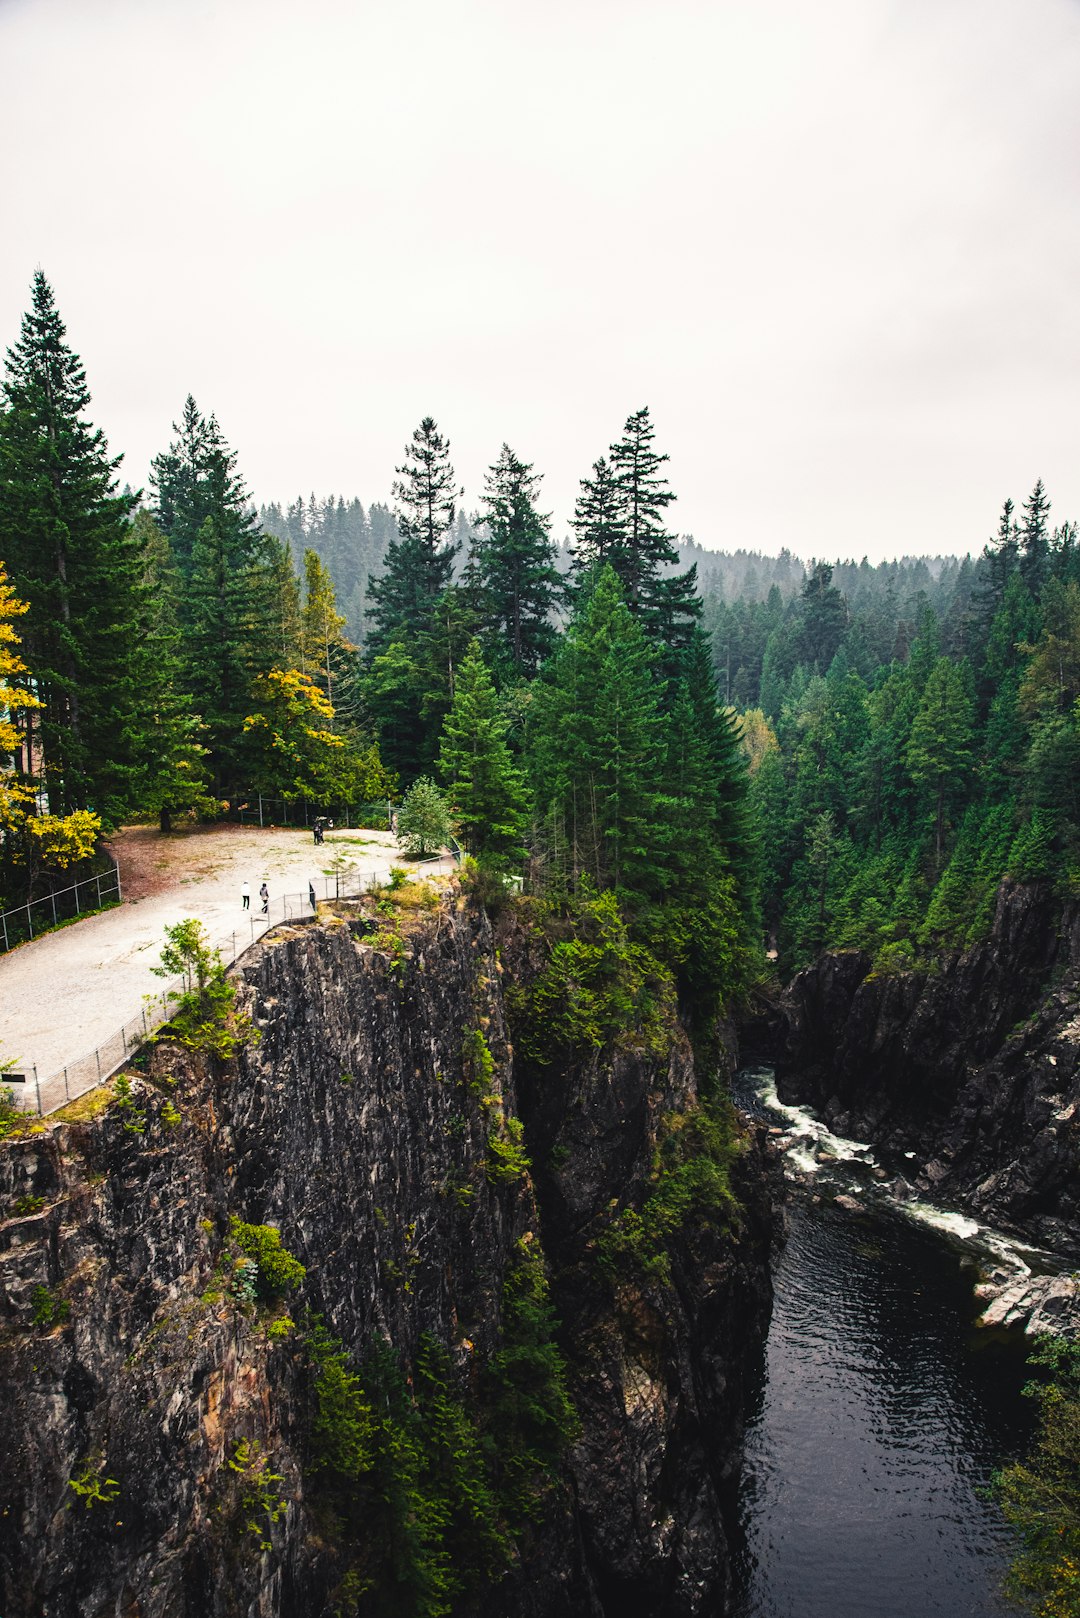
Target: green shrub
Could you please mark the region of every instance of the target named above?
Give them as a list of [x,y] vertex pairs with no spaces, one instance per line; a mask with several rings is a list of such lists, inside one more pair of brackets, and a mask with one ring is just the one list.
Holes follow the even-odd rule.
[[[552,944],[548,964],[529,989],[507,995],[515,1027],[515,1040],[524,1056],[546,1064],[556,1060],[561,1052],[603,1048],[609,1044],[639,1045],[660,1056],[666,1051],[669,1027],[674,1018],[674,988],[670,972],[643,946],[633,943],[613,893],[585,893],[571,908],[568,921],[575,933]],[[548,931],[553,937],[559,921],[553,912],[547,912]]]
[[114,1090],[116,1110],[124,1117],[123,1128],[133,1135],[141,1135],[145,1133],[146,1125],[146,1111],[138,1108],[132,1091],[130,1078],[122,1072],[115,1081]]
[[496,1124],[488,1137],[485,1170],[486,1176],[490,1184],[509,1184],[525,1176],[530,1169],[530,1161],[525,1149],[523,1125],[519,1119],[511,1115]]
[[491,1094],[495,1069],[494,1059],[482,1029],[476,1028],[466,1032],[462,1046],[462,1065],[464,1077],[469,1088],[475,1095],[484,1096]]
[[320,1482],[334,1519],[333,1542],[348,1565],[330,1603],[333,1613],[442,1618],[458,1600],[496,1578],[513,1560],[515,1533],[536,1509],[546,1479],[576,1428],[553,1335],[542,1257],[527,1240],[518,1244],[503,1293],[503,1344],[481,1376],[480,1405],[470,1410],[455,1391],[449,1353],[429,1335],[422,1337],[411,1388],[388,1342],[376,1342],[355,1371],[344,1349],[317,1319],[309,1322],[305,1339],[313,1370],[310,1470]]
[[255,1293],[263,1301],[275,1301],[301,1284],[306,1274],[306,1267],[282,1246],[280,1234],[273,1226],[246,1224],[234,1215],[230,1219],[229,1239],[256,1268],[254,1280]]
[[64,1323],[70,1319],[70,1305],[68,1301],[60,1298],[48,1288],[40,1284],[34,1287],[31,1296],[31,1321],[33,1325],[44,1330],[50,1330],[53,1326]]
[[[18,1131],[23,1122],[22,1114],[15,1101],[14,1092],[9,1088],[0,1086],[0,1141],[7,1138]],[[0,1075],[11,1067],[11,1063],[0,1065]]]
[[219,951],[213,948],[201,921],[190,919],[165,928],[166,943],[161,952],[161,965],[152,969],[160,977],[183,976],[185,989],[176,999],[176,1007],[170,1020],[154,1037],[172,1039],[192,1050],[204,1051],[223,1059],[231,1058],[239,1046],[258,1037],[250,1019],[236,1012],[236,989],[226,978],[226,970]]
[[601,1262],[610,1268],[624,1262],[659,1280],[670,1278],[669,1246],[672,1238],[691,1220],[728,1217],[736,1206],[729,1179],[730,1165],[739,1150],[737,1128],[729,1100],[720,1096],[683,1114],[668,1114],[659,1132],[651,1180],[652,1188],[640,1211],[623,1210],[599,1239],[597,1251]]
[[1014,1463],[995,1474],[994,1488],[1005,1517],[1017,1533],[1022,1547],[1012,1564],[1007,1581],[1008,1593],[1041,1618],[1076,1618],[1080,1613],[1080,1343],[1060,1338],[1040,1338],[1030,1362],[1046,1374],[1047,1379],[1030,1385],[1024,1391],[1039,1402],[1039,1427],[1032,1451],[1026,1461]]
[[119,1485],[117,1480],[103,1475],[104,1469],[104,1458],[99,1452],[88,1457],[80,1471],[72,1475],[67,1484],[88,1511],[98,1504],[112,1504],[117,1497]]
[[872,966],[872,976],[888,976],[897,975],[914,970],[916,963],[914,948],[909,940],[900,940],[883,946],[874,958]]
[[23,1217],[37,1213],[45,1206],[45,1198],[39,1195],[27,1194],[14,1200],[12,1207],[12,1214],[16,1217]]
[[270,1463],[257,1440],[241,1440],[235,1444],[233,1455],[226,1463],[235,1487],[235,1502],[232,1508],[241,1533],[255,1539],[261,1552],[272,1549],[272,1540],[267,1536],[287,1510],[287,1503],[276,1486],[284,1481],[283,1476],[270,1471]]

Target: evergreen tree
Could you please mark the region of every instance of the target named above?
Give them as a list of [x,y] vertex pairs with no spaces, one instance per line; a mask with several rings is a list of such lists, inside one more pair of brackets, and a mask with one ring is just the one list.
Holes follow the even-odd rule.
[[332,706],[335,702],[334,681],[334,651],[340,664],[341,654],[352,651],[343,633],[346,618],[337,611],[335,590],[327,570],[313,550],[307,549],[304,554],[305,593],[301,619],[301,669],[315,679]]
[[190,577],[195,540],[207,518],[218,516],[210,481],[216,424],[213,417],[207,419],[200,412],[190,393],[185,400],[179,423],[173,422],[174,440],[166,450],[153,459],[151,470],[151,485],[156,493],[155,519],[168,538],[175,562],[183,578]]
[[701,614],[696,565],[677,575],[669,571],[679,564],[679,555],[664,527],[664,514],[675,498],[661,469],[669,458],[653,448],[654,430],[646,407],[627,418],[622,438],[610,447],[610,460],[594,463],[594,479],[584,480],[573,525],[577,536],[575,567],[579,587],[601,561],[610,564],[620,580],[628,606],[654,644],[675,653],[688,643],[691,631]]
[[201,722],[194,714],[190,697],[183,691],[181,641],[178,617],[179,580],[168,541],[146,510],[137,511],[133,525],[139,537],[145,566],[145,590],[150,609],[146,632],[140,643],[140,680],[149,718],[139,797],[141,809],[158,814],[161,831],[171,831],[172,815],[193,812],[208,813],[215,807],[209,793]]
[[246,785],[240,740],[256,681],[273,667],[275,647],[265,628],[273,619],[272,572],[251,561],[249,548],[232,525],[207,517],[195,540],[191,558],[191,571],[185,594],[186,616],[183,638],[186,687],[205,726],[215,792],[226,797]]
[[580,585],[590,580],[597,566],[609,561],[617,570],[626,550],[626,521],[621,487],[605,456],[593,463],[592,478],[580,480],[580,492],[571,524],[576,536],[573,563],[575,582]]
[[146,711],[136,669],[146,614],[138,540],[128,520],[136,498],[116,492],[115,473],[120,458],[110,458],[103,434],[83,419],[90,402],[83,365],[70,347],[48,282],[39,270],[33,279],[32,308],[23,319],[19,342],[8,353],[0,425],[0,548],[17,594],[28,606],[22,641],[40,706],[24,711],[25,743],[40,769],[53,811],[92,808],[113,823],[136,805],[140,757],[145,747]]
[[388,545],[381,577],[370,580],[369,593],[374,604],[369,611],[371,626],[367,639],[369,661],[386,649],[392,641],[406,641],[427,629],[436,604],[450,583],[457,546],[447,541],[456,513],[456,479],[449,457],[449,447],[431,417],[425,417],[415,431],[393,488],[399,537]]
[[365,645],[365,701],[376,726],[382,755],[405,779],[433,767],[442,721],[452,700],[455,662],[476,631],[475,614],[450,583],[458,546],[448,539],[456,513],[456,478],[449,459],[449,448],[429,416],[415,430],[395,487],[398,536],[388,544],[382,576],[369,580],[370,626]]
[[833,570],[826,562],[816,562],[803,587],[801,601],[800,623],[796,651],[798,659],[810,669],[822,674],[828,669],[844,637],[848,624],[847,606],[840,592],[832,583]]
[[300,585],[298,580],[290,541],[274,536],[275,543],[268,547],[270,558],[268,569],[268,594],[272,609],[270,621],[275,666],[283,669],[300,666],[302,659],[301,645],[303,633]]
[[750,925],[758,928],[759,852],[757,834],[749,805],[747,759],[742,743],[742,728],[733,710],[720,705],[706,637],[696,625],[679,660],[678,671],[700,743],[705,772],[694,795],[696,801],[693,814],[720,852],[735,881],[739,903]]
[[1053,711],[1069,711],[1080,696],[1080,584],[1071,581],[1065,585],[1052,578],[1043,594],[1042,603],[1043,631],[1036,645],[1021,648],[1030,655],[1020,693],[1021,704],[1028,714]]
[[1050,549],[1049,520],[1050,504],[1040,478],[1023,506],[1018,533],[1020,552],[1020,571],[1033,594],[1038,594],[1048,577]]
[[536,696],[533,730],[533,772],[546,861],[575,882],[584,874],[598,888],[614,887],[640,897],[658,894],[663,888],[668,837],[664,811],[663,780],[666,745],[655,659],[625,601],[614,568],[605,563],[591,592],[583,597]]
[[984,620],[989,623],[1003,602],[1009,581],[1017,571],[1019,560],[1019,534],[1014,515],[1014,502],[1007,498],[1004,503],[996,536],[985,545],[983,552],[983,577],[978,593],[978,602]]
[[225,440],[215,416],[203,417],[191,395],[186,398],[180,422],[172,424],[176,439],[152,461],[151,483],[156,492],[155,519],[169,540],[174,560],[183,581],[188,583],[194,570],[196,544],[209,518],[221,532],[230,554],[244,567],[269,565],[273,558],[237,467],[238,457]]
[[413,857],[422,858],[438,853],[448,842],[451,834],[448,809],[445,801],[434,782],[426,777],[420,777],[413,784],[404,797],[398,817],[398,836],[405,843],[407,850]]
[[224,440],[215,416],[203,417],[189,395],[174,442],[154,462],[158,522],[168,538],[181,579],[180,616],[185,688],[205,726],[211,776],[217,796],[228,796],[244,785],[241,734],[256,680],[265,675],[280,657],[277,624],[287,625],[292,605],[282,590],[280,545],[260,530],[237,466],[237,457]]
[[474,545],[473,557],[486,634],[485,638],[493,665],[506,664],[517,677],[532,677],[553,649],[556,633],[551,614],[561,592],[554,545],[550,537],[550,518],[535,510],[541,478],[504,443],[499,457],[487,474],[481,512],[483,522]]
[[963,669],[943,656],[937,662],[926,684],[920,705],[913,722],[906,755],[907,765],[913,779],[926,793],[932,810],[935,829],[935,867],[940,870],[943,858],[947,810],[958,790],[963,786],[972,758],[972,704]]
[[514,761],[507,743],[507,722],[499,707],[497,694],[481,655],[479,643],[473,640],[459,669],[453,703],[443,726],[439,761],[454,821],[466,850],[486,862],[499,865],[518,864],[524,857],[525,789],[522,773]]

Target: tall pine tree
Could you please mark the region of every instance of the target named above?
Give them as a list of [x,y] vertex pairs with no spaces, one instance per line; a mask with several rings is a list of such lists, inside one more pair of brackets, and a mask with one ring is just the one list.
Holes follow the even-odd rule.
[[255,683],[278,661],[276,627],[281,619],[280,544],[261,531],[237,467],[237,454],[229,448],[213,415],[204,418],[189,395],[173,444],[154,460],[158,523],[169,540],[181,581],[180,604],[184,686],[206,728],[211,776],[218,796],[230,796],[245,785],[241,737]]
[[574,881],[585,875],[599,888],[614,887],[644,898],[662,891],[668,838],[663,788],[666,742],[655,657],[628,607],[614,569],[607,563],[600,570],[593,589],[582,601],[536,694],[532,758],[539,821],[547,864]]
[[84,419],[90,400],[83,364],[69,346],[50,285],[39,270],[33,280],[31,309],[24,318],[18,343],[8,351],[0,425],[0,548],[18,595],[29,604],[23,631],[24,652],[41,706],[23,713],[28,751],[41,771],[53,812],[92,808],[113,823],[137,804],[140,758],[145,746],[146,709],[136,666],[147,613],[138,538],[128,520],[136,498],[117,492],[115,474],[120,458],[110,458],[103,434]]
[[523,776],[507,744],[507,721],[501,712],[495,688],[482,657],[478,641],[473,640],[459,668],[453,704],[444,723],[440,751],[440,767],[455,822],[466,851],[495,866],[519,864],[524,857],[525,791]]
[[437,601],[450,583],[457,546],[447,540],[454,523],[457,492],[455,474],[449,458],[449,446],[431,417],[425,417],[414,432],[394,486],[398,535],[388,546],[382,574],[369,583],[371,627],[367,639],[368,658],[374,658],[396,641],[406,643],[427,628]]
[[535,509],[541,478],[504,443],[499,458],[487,474],[481,512],[482,526],[474,544],[472,560],[491,661],[519,678],[533,676],[553,648],[556,633],[551,614],[560,593],[560,577],[555,564],[556,547],[550,537],[550,518]]
[[416,429],[394,488],[398,534],[387,546],[382,575],[369,581],[370,627],[365,643],[367,674],[364,695],[379,736],[380,751],[390,766],[407,780],[432,768],[436,755],[441,724],[453,698],[455,663],[476,630],[474,614],[450,581],[459,545],[449,538],[456,514],[456,479],[449,457],[449,446],[429,416]]
[[674,573],[680,557],[664,527],[664,513],[676,498],[661,470],[669,457],[657,453],[653,446],[655,433],[646,407],[627,418],[622,438],[610,447],[609,458],[594,463],[594,479],[583,481],[573,524],[577,538],[574,564],[577,583],[584,584],[600,561],[610,563],[620,581],[629,607],[654,645],[672,654],[688,643],[690,632],[702,612],[696,584],[696,564],[682,573]]

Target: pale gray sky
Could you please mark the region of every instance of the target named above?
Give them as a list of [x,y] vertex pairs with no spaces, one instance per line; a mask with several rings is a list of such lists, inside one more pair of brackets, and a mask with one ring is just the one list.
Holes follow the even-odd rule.
[[14,340],[35,265],[47,273],[94,392],[93,415],[140,484],[189,391],[218,417],[257,499],[286,499],[311,489],[384,499],[411,428],[429,412],[447,432],[470,509],[503,440],[538,467],[561,535],[581,478],[638,406],[649,403],[679,500],[672,520],[705,544],[836,556],[979,548],[1008,493],[1019,502],[1042,475],[1059,518],[1080,516],[1080,0],[449,0],[0,0],[0,342]]

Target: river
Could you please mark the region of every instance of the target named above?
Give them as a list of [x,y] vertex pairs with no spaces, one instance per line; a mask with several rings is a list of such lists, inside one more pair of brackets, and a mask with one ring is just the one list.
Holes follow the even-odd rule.
[[[834,1138],[803,1109],[777,1109],[771,1076],[764,1070],[744,1076],[741,1100],[785,1127],[792,1174],[801,1182],[793,1194],[789,1236],[775,1279],[775,1303],[757,1402],[749,1423],[737,1538],[737,1618],[1000,1618],[1015,1611],[998,1594],[1011,1539],[985,1489],[995,1465],[1025,1449],[1032,1427],[1032,1402],[1021,1396],[1028,1344],[1021,1333],[976,1328],[980,1306],[972,1295],[979,1259],[1010,1254],[1021,1267],[1027,1254],[967,1220],[923,1205],[913,1208],[892,1202],[876,1180],[869,1148]],[[835,1194],[856,1197],[861,1209],[837,1207]]]

